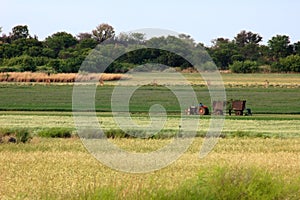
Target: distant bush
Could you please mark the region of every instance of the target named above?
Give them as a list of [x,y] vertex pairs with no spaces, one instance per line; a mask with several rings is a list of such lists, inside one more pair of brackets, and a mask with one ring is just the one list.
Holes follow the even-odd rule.
[[234,61],[229,67],[231,71],[231,72],[236,73],[252,73],[259,72],[259,67],[256,61],[253,61],[247,60],[245,61]]
[[32,138],[30,133],[28,129],[20,128],[8,129],[10,128],[4,128],[0,129],[0,143],[5,142],[21,143],[25,143],[30,141],[31,137]]
[[31,138],[29,131],[25,129],[20,129],[20,130],[16,132],[16,139],[19,144],[21,142],[24,143],[28,142]]
[[0,72],[16,72],[20,71],[20,68],[22,67],[18,66],[0,66]]
[[274,72],[300,72],[300,56],[298,55],[291,55],[284,58],[280,58],[279,61],[272,64],[272,68]]
[[43,129],[38,132],[38,136],[42,137],[53,138],[70,138],[72,135],[72,129],[68,128],[46,128],[48,129]]
[[27,55],[23,55],[21,56],[15,57],[8,59],[4,59],[2,65],[5,66],[12,66],[16,68],[16,66],[18,66],[18,70],[16,71],[35,71],[36,69],[36,64],[33,57]]
[[131,137],[131,136],[123,131],[124,130],[118,129],[110,129],[105,131],[104,130],[104,134],[105,134],[107,138],[127,138]]

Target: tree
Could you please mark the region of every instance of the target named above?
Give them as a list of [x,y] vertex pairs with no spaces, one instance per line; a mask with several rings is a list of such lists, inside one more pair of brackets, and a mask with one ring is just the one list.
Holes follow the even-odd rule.
[[239,47],[243,47],[249,44],[256,44],[256,45],[260,42],[262,41],[262,37],[259,34],[255,33],[250,32],[252,31],[247,32],[244,30],[237,34],[238,35],[234,38],[236,42],[236,43]]
[[178,37],[191,45],[194,46],[196,45],[194,40],[190,35],[184,34],[179,34]]
[[[37,47],[35,49],[40,52],[42,51],[42,42],[38,41],[37,39],[31,38],[20,38],[11,42],[11,44],[15,44],[16,45],[16,49],[21,53],[19,54],[25,54],[29,55],[28,53],[28,49],[33,47]],[[39,50],[36,49],[39,48]],[[32,56],[31,54],[30,56]],[[37,54],[36,56],[38,56]]]
[[213,46],[209,49],[208,50],[212,58],[216,64],[218,68],[222,69],[223,70],[228,69],[228,67],[234,60],[240,60],[238,54],[237,48],[236,44],[228,39],[222,38],[218,38],[212,41]]
[[256,61],[251,61],[247,60],[245,61],[234,61],[232,65],[228,66],[230,67],[231,72],[238,73],[254,73],[259,71],[259,69],[258,65]]
[[55,54],[56,57],[62,49],[65,49],[76,45],[78,41],[76,39],[72,34],[65,32],[58,32],[50,36],[45,39],[45,44],[46,48],[50,48],[50,49],[54,50]]
[[257,60],[259,56],[259,50],[258,52],[259,46],[259,42],[263,41],[262,40],[262,38],[259,34],[255,33],[250,32],[252,31],[247,32],[244,30],[237,34],[237,35],[234,39],[235,42],[241,55],[244,57],[244,60]]
[[118,43],[119,44],[120,44],[127,47],[127,46],[135,44],[141,45],[145,43],[145,34],[141,33],[137,33],[135,32],[133,33],[128,33],[130,34],[124,33],[120,33],[117,37],[116,35],[115,39]]
[[270,54],[270,50],[268,46],[266,45],[260,45],[259,48],[259,52],[260,56],[258,60],[259,64],[263,65],[267,64],[267,65],[271,64],[272,60]]
[[86,33],[79,33],[77,36],[79,40],[80,41],[88,39],[91,39],[92,38],[92,34],[90,33],[84,32]]
[[110,38],[113,38],[115,34],[114,28],[111,25],[104,23],[99,25],[92,31],[93,36],[98,42],[99,43],[104,42],[102,41],[106,40]]
[[131,43],[139,44],[143,44],[145,41],[145,34],[143,33],[131,33],[129,39],[133,42]]
[[298,54],[299,56],[300,54],[300,41],[299,40],[298,42],[294,43],[293,47],[294,45],[294,53]]
[[272,56],[274,61],[278,61],[279,59],[287,56],[291,54],[292,52],[292,46],[290,45],[290,41],[289,36],[283,35],[277,35],[273,37],[268,41],[268,45],[270,49],[271,56]]
[[15,40],[23,38],[25,39],[29,37],[29,33],[28,26],[26,25],[22,26],[24,25],[20,25],[13,27],[12,32],[11,34],[10,32],[10,36],[12,40]]
[[280,58],[278,63],[275,65],[278,71],[288,72],[292,71],[293,72],[300,72],[300,56],[298,55],[289,55],[289,56],[282,58]]
[[84,49],[88,48],[92,49],[96,47],[97,46],[97,42],[93,37],[92,39],[92,34],[88,33],[81,33],[77,35],[77,37],[79,40],[79,42],[77,46],[75,47],[78,49]]

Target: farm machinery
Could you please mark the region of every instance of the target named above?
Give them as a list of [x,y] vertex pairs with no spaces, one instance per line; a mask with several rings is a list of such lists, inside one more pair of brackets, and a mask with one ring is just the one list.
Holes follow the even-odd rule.
[[[234,114],[238,116],[247,115],[252,115],[251,109],[250,108],[246,108],[246,100],[232,100],[232,99],[228,101],[213,101],[212,110],[212,114],[217,115],[224,115],[225,107],[228,112],[229,116],[230,115],[234,112]],[[186,114],[191,115],[209,115],[209,108],[201,103],[200,102],[199,106],[191,106],[186,110]],[[246,112],[243,111],[247,110],[246,111]]]
[[189,115],[209,115],[209,108],[201,103],[200,102],[199,106],[191,106],[186,110],[186,114]]
[[226,110],[228,110],[228,114],[231,115],[233,111],[235,115],[240,116],[244,115],[244,110],[246,110],[245,116],[246,115],[252,115],[251,109],[250,108],[246,108],[246,100],[232,100],[232,99],[228,101],[214,101],[213,104],[213,114],[219,115],[223,115],[224,114],[223,112],[226,105]]

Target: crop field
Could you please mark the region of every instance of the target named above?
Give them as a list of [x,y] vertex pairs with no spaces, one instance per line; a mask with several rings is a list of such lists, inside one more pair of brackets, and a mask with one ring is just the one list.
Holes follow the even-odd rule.
[[[198,138],[184,155],[170,166],[152,173],[142,174],[131,174],[115,171],[103,165],[93,158],[84,148],[79,139],[56,139],[34,138],[29,144],[1,144],[0,158],[1,180],[0,194],[3,199],[122,199],[160,199],[177,198],[181,199],[192,198],[202,198],[225,199],[246,198],[255,199],[263,197],[267,199],[297,199],[299,195],[300,174],[299,139],[268,139],[256,138],[252,139],[242,138],[221,139],[215,149],[205,159],[199,159],[198,152],[202,143],[202,139]],[[160,140],[114,139],[113,142],[128,150],[139,152],[148,151],[163,145],[168,141]]]
[[[72,111],[72,84],[18,83],[0,83],[0,199],[300,199],[300,74],[222,74],[226,91],[227,99],[246,99],[248,108],[253,112],[253,116],[225,116],[224,127],[216,145],[206,157],[200,159],[199,154],[211,121],[211,116],[200,116],[196,136],[186,152],[177,160],[168,166],[150,173],[125,173],[110,168],[98,161],[88,151],[77,134]],[[181,118],[199,118],[195,116],[180,115],[185,111],[179,105],[175,95],[166,87],[153,84],[141,87],[131,97],[129,106],[132,120],[141,125],[149,124],[150,118],[148,114],[149,108],[154,104],[162,104],[167,112],[167,119],[162,131],[157,136],[146,139],[130,137],[124,135],[111,112],[111,96],[117,81],[104,82],[104,86],[97,87],[95,98],[96,115],[101,128],[106,133],[109,142],[129,152],[136,153],[152,152],[161,148],[173,141],[173,137],[178,131]],[[199,101],[209,106],[211,111],[209,92],[204,81],[194,74],[183,74],[191,83]],[[135,132],[129,126],[127,132]],[[9,142],[12,136],[17,141]],[[26,138],[20,138],[21,134],[26,134]],[[190,102],[191,106],[199,102]],[[125,88],[132,86],[121,85]]]
[[[73,85],[55,85],[51,86],[43,85],[13,85],[7,84],[5,85],[0,85],[0,100],[1,98],[0,110],[47,111],[72,111],[72,97]],[[300,114],[300,95],[299,88],[282,88],[272,87],[268,88],[244,87],[236,87],[234,88],[227,88],[226,91],[227,99],[247,99],[247,107],[249,107],[257,114]],[[130,100],[130,112],[148,112],[150,106],[156,103],[163,104],[167,111],[178,113],[184,110],[180,108],[176,97],[169,89],[163,86],[145,86],[138,89],[133,95]],[[95,109],[100,112],[107,111],[111,111],[111,103],[110,98],[114,89],[114,86],[107,86],[103,87],[98,87],[96,91],[95,104]],[[199,86],[194,86],[194,90],[198,98],[198,101],[210,106],[209,92],[207,88]],[[190,101],[190,105],[197,105],[197,102]],[[125,88],[129,88],[126,86],[120,86]]]

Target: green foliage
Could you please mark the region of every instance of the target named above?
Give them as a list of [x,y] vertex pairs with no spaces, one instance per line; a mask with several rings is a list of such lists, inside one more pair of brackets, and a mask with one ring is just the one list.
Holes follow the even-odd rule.
[[11,36],[12,40],[16,40],[21,38],[25,38],[29,37],[29,33],[28,26],[26,25],[22,26],[24,25],[18,25],[14,27],[13,27]]
[[[285,182],[282,176],[267,171],[267,170],[256,167],[247,167],[237,166],[233,167],[223,166],[213,166],[208,169],[202,169],[197,179],[191,179],[172,190],[167,189],[167,186],[156,189],[152,189],[149,191],[145,190],[139,191],[138,199],[155,199],[159,200],[172,199],[183,199],[194,200],[203,199],[216,200],[229,199],[231,200],[240,199],[244,200],[249,199],[292,199],[299,195],[299,191],[294,189],[293,184],[298,184]],[[79,196],[79,199],[114,199],[119,197],[115,192],[111,186],[107,188],[97,188],[93,190],[89,190]],[[133,195],[127,195],[127,199],[134,199],[137,197]]]
[[286,185],[283,178],[264,170],[254,167],[249,167],[245,168],[241,167],[219,167],[219,166],[212,169],[201,172],[196,182],[190,181],[181,187],[173,193],[166,193],[162,196],[172,199],[172,198],[185,199],[280,199],[294,196],[297,192],[293,191],[290,187],[290,185]]
[[293,48],[290,44],[290,41],[289,36],[283,35],[277,35],[273,37],[268,41],[268,45],[270,49],[271,54],[277,61],[280,57],[281,58],[285,57],[289,55],[293,52]]
[[0,72],[16,72],[20,71],[20,69],[21,67],[17,65],[13,66],[0,66]]
[[16,71],[22,71],[20,72],[27,71],[32,71],[32,72],[36,71],[36,66],[35,59],[33,57],[26,55],[22,55],[22,56],[10,58],[11,59],[4,59],[3,61],[3,65],[5,66],[9,66],[14,67],[18,66],[17,68],[18,70]]
[[75,46],[77,43],[77,41],[75,37],[68,33],[64,32],[57,32],[50,36],[45,39],[45,45],[49,48],[55,51],[56,56],[58,56],[59,52],[64,49]]
[[20,143],[20,142],[24,143],[28,142],[31,138],[29,131],[25,129],[23,129],[19,130],[16,134],[17,142]]
[[45,128],[47,129],[43,129],[38,132],[38,136],[42,137],[53,138],[70,138],[72,136],[72,132],[73,130],[69,128]]
[[[298,64],[288,63],[289,67],[284,67],[280,61],[281,58],[285,58],[291,55],[300,54],[299,41],[294,44],[290,44],[289,36],[283,35],[277,35],[268,41],[268,45],[260,45],[262,38],[259,34],[244,30],[237,34],[233,40],[225,38],[219,38],[212,40],[213,45],[210,47],[206,47],[201,43],[197,44],[191,36],[183,34],[177,36],[157,37],[146,39],[144,33],[131,33],[129,34],[121,33],[115,37],[114,28],[108,24],[101,24],[89,33],[80,33],[75,38],[72,34],[65,32],[57,32],[48,37],[43,41],[39,41],[37,36],[30,36],[27,25],[18,25],[13,27],[12,31],[8,36],[4,34],[0,37],[0,71],[4,72],[17,71],[32,71],[39,70],[38,66],[47,66],[50,71],[70,73],[71,72],[77,72],[83,62],[92,49],[97,49],[98,53],[96,58],[91,55],[85,71],[95,72],[104,71],[104,67],[109,66],[105,72],[116,73],[123,73],[129,71],[132,67],[149,63],[159,63],[171,67],[177,67],[183,70],[192,67],[191,63],[199,63],[204,65],[204,70],[211,67],[204,63],[211,62],[210,55],[218,68],[222,70],[228,70],[230,65],[234,70],[238,68],[239,73],[250,73],[260,71],[247,60],[258,63],[256,65],[268,65],[272,66],[272,70],[278,72],[299,72]],[[115,62],[110,65],[113,56],[117,56]],[[139,50],[125,52],[125,50],[136,49],[139,46]],[[100,42],[102,47],[105,45],[105,48],[97,48]],[[246,61],[243,65],[233,62],[241,62]],[[250,70],[248,66],[243,66],[250,64]],[[122,55],[120,58],[116,55]],[[192,61],[190,64],[187,60]],[[168,51],[161,49],[168,49]]]
[[[28,129],[22,128],[1,128],[0,131],[0,143],[3,142],[23,143],[29,142],[31,138],[32,138],[30,133]],[[7,137],[6,141],[4,141],[3,137]]]
[[279,61],[279,62],[273,64],[273,67],[274,71],[289,72],[300,72],[300,55],[291,55],[284,58],[280,58]]
[[245,60],[247,61],[234,61],[232,65],[229,66],[230,70],[235,73],[254,73],[259,71],[259,68],[257,62],[255,61]]

